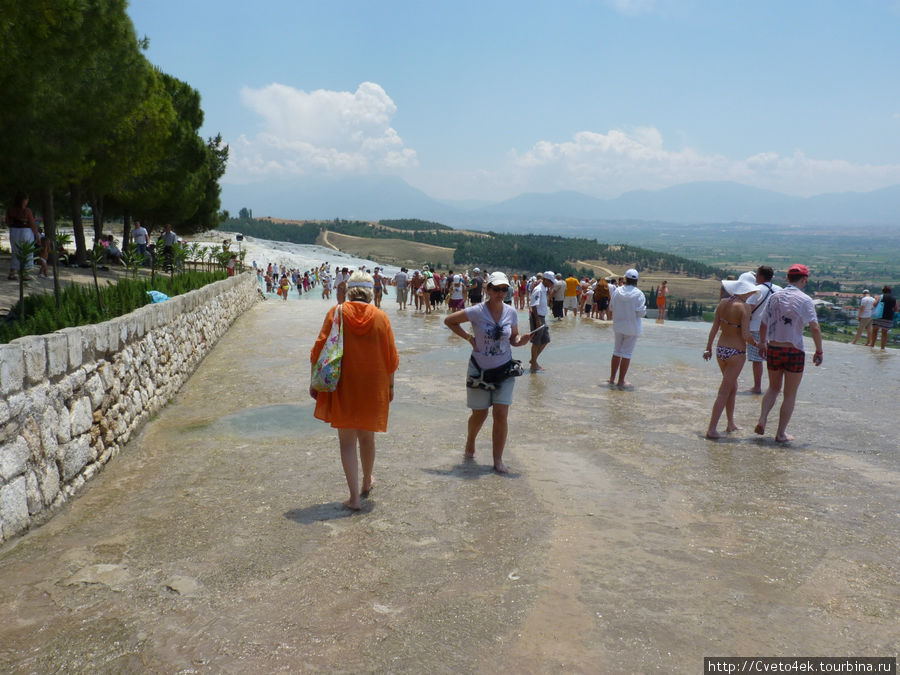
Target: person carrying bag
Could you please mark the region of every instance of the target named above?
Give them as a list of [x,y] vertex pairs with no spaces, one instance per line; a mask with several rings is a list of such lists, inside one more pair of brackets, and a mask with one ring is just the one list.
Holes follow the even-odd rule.
[[[501,272],[495,272],[487,279],[487,301],[450,314],[445,319],[445,323],[451,331],[469,342],[473,349],[469,359],[466,382],[467,404],[471,411],[467,426],[468,431],[464,455],[466,459],[474,459],[476,438],[488,415],[488,409],[493,411],[492,455],[494,471],[507,474],[508,470],[502,459],[508,428],[508,417],[516,376],[524,373],[521,363],[512,359],[511,346],[525,346],[530,340],[532,334],[520,335],[518,331],[518,316],[516,310],[503,302],[509,288],[509,279]],[[473,329],[471,334],[461,327],[463,323],[470,323]]]

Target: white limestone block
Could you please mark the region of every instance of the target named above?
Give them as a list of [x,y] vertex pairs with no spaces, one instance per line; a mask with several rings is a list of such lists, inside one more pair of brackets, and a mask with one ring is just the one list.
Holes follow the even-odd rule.
[[26,490],[26,480],[24,476],[20,476],[10,483],[0,489],[0,521],[3,537],[7,538],[24,530],[28,525],[29,519]]
[[29,336],[14,340],[9,344],[19,344],[23,347],[23,352],[25,371],[25,379],[26,383],[33,384],[38,383],[45,379],[47,369],[46,346],[46,342],[43,336]]
[[8,482],[25,471],[30,454],[30,450],[26,441],[22,436],[18,436],[13,440],[0,447],[0,477],[3,481]]
[[83,362],[83,340],[81,327],[73,327],[60,330],[58,333],[66,336],[68,356],[68,369],[71,371],[81,366]]
[[72,405],[70,413],[71,431],[72,436],[77,436],[85,433],[90,430],[93,421],[91,401],[86,395],[75,400]]
[[78,474],[92,458],[92,453],[89,436],[84,435],[70,442],[65,445],[60,447],[60,464],[62,471],[62,477],[64,481],[68,481]]
[[67,333],[57,332],[45,336],[47,355],[47,375],[51,378],[56,378],[65,374],[68,369],[69,364],[68,341]]
[[25,376],[25,359],[23,346],[16,341],[12,343],[0,344],[0,393],[5,397],[22,390]]

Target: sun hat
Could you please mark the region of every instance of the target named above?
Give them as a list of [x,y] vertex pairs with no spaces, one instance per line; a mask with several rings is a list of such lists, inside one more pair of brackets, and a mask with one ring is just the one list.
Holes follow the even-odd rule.
[[639,279],[638,271],[633,268],[629,268],[625,273],[625,278],[635,280]]
[[506,275],[502,272],[497,271],[490,274],[487,280],[487,285],[492,287],[504,285],[509,286],[510,284],[508,279]]
[[555,280],[555,273],[552,271],[547,271],[545,272],[544,273],[544,278],[552,280]]
[[745,272],[739,276],[738,280],[740,281],[742,280],[751,283],[755,286],[757,285],[756,278],[756,274],[753,272]]
[[459,282],[461,279],[460,275],[458,274],[454,274],[453,278],[453,282]]
[[802,264],[792,264],[787,271],[787,275],[793,275],[797,274],[809,277],[809,271],[808,267]]
[[737,296],[752,293],[756,291],[756,285],[755,281],[750,281],[742,276],[737,280],[723,280],[722,285],[730,296]]

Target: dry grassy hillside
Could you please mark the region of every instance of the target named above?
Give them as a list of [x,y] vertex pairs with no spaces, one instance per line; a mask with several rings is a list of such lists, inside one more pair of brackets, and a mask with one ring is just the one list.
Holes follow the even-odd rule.
[[[663,280],[667,280],[671,296],[705,304],[714,304],[718,302],[720,295],[720,281],[715,279],[701,279],[671,272],[654,272],[640,275],[639,287],[645,290],[659,286]],[[605,276],[614,276],[618,277],[624,275],[625,268],[611,265],[601,259],[591,261],[577,261],[576,266],[592,269]]]
[[452,266],[453,262],[454,249],[400,239],[364,238],[324,231],[318,237],[316,244],[340,250],[361,257],[368,258],[388,264],[412,267],[420,267],[424,262],[440,263],[444,266]]

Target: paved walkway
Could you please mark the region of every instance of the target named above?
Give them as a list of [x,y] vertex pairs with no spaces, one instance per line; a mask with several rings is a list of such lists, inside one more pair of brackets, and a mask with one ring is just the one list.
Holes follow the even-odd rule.
[[[334,431],[313,419],[308,394],[308,351],[327,306],[317,299],[262,302],[235,323],[178,396],[80,496],[52,521],[0,550],[0,669],[4,672],[302,672],[311,670],[381,672],[699,672],[704,655],[896,655],[899,612],[896,433],[878,430],[875,420],[896,417],[896,401],[873,381],[897,382],[899,359],[832,344],[823,369],[808,373],[795,414],[798,443],[787,449],[745,431],[720,444],[701,439],[719,378],[700,358],[706,327],[687,324],[648,325],[635,354],[633,393],[605,388],[612,333],[604,323],[554,325],[545,375],[520,378],[511,418],[508,478],[490,472],[488,432],[474,464],[461,461],[466,416],[462,385],[466,346],[442,327],[441,317],[399,316],[387,299],[402,359],[389,433],[377,436],[376,487],[362,514],[351,515],[339,506],[346,497]],[[739,417],[750,430],[759,398],[740,398]]]

